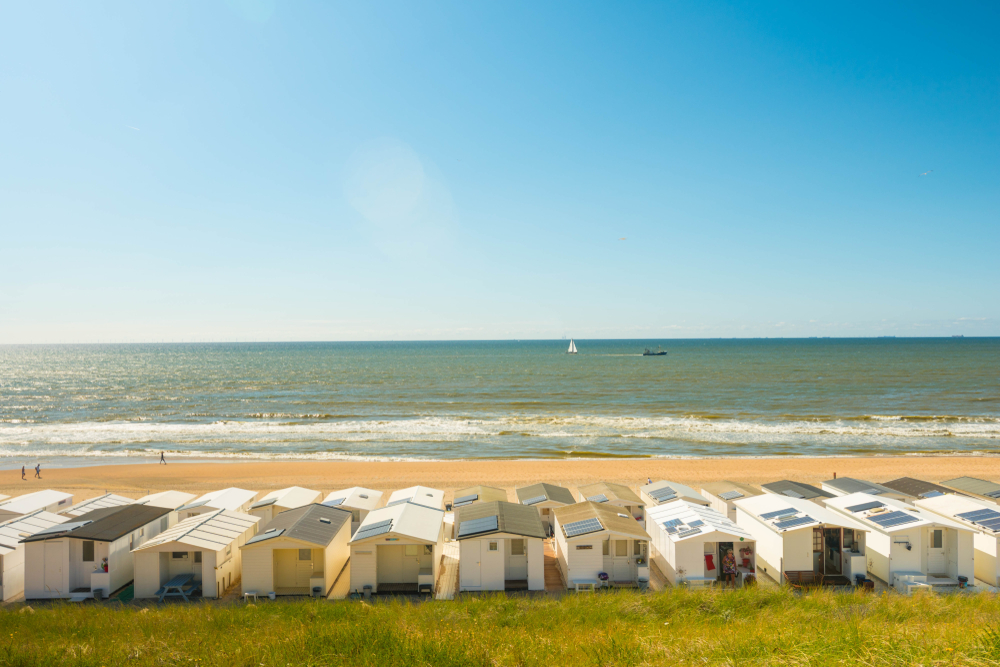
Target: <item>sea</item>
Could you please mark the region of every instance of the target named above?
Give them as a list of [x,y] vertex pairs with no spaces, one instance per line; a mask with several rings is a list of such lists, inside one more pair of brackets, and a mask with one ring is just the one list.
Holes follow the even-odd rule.
[[[578,355],[567,354],[568,341],[256,343],[0,346],[0,468],[142,462],[165,452],[169,460],[370,460],[631,458],[638,457],[788,457],[922,455],[995,455],[1000,453],[1000,338],[868,338],[864,339],[576,340]],[[667,351],[666,356],[642,356],[645,347]]]

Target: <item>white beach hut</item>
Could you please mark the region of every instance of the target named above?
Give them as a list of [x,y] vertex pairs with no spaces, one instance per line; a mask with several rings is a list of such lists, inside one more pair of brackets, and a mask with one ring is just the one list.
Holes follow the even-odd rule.
[[350,589],[363,593],[368,586],[373,593],[433,592],[441,563],[444,540],[444,511],[436,507],[430,507],[414,502],[403,501],[370,512],[351,539]]
[[24,590],[24,571],[25,547],[20,541],[41,531],[69,521],[68,517],[40,510],[31,514],[23,515],[0,524],[0,602],[7,602],[21,595]]
[[57,514],[73,505],[74,495],[49,489],[30,493],[10,498],[0,502],[0,523],[23,515],[30,514],[40,511],[45,511]]
[[904,502],[910,502],[912,496],[880,484],[848,477],[840,477],[822,482],[821,486],[824,491],[831,493],[835,496],[843,496],[855,493],[865,493],[876,496],[890,498]]
[[831,493],[809,484],[787,480],[781,480],[761,485],[761,488],[765,493],[784,496],[795,499],[804,499],[809,500],[821,506],[824,504],[825,499],[835,497],[835,495]]
[[266,528],[247,541],[242,548],[243,566],[243,590],[261,594],[273,592],[277,595],[313,595],[319,597],[327,596],[350,557],[351,511],[317,504],[313,504],[284,512],[275,517]]
[[176,577],[190,576],[191,582],[197,585],[203,598],[219,598],[240,577],[242,561],[240,547],[255,534],[260,518],[243,513],[223,510],[214,510],[187,518],[135,550],[135,598],[158,598],[162,587]]
[[324,499],[322,505],[347,510],[352,513],[352,520],[351,533],[353,534],[367,516],[369,512],[380,507],[384,494],[380,491],[357,486],[332,492]]
[[533,507],[537,510],[549,535],[552,534],[554,522],[552,512],[556,508],[574,504],[576,501],[572,493],[568,488],[546,483],[539,483],[515,489],[515,494],[520,504]]
[[895,499],[863,493],[855,493],[827,500],[827,508],[840,513],[866,525],[869,531],[866,542],[869,572],[901,592],[908,593],[917,588],[958,587],[960,575],[970,582],[974,582],[974,532],[972,528]]
[[91,511],[111,507],[118,507],[134,503],[132,499],[114,494],[108,493],[85,500],[70,507],[64,510],[60,513],[68,517],[78,517]]
[[79,600],[91,597],[98,589],[105,598],[133,580],[134,568],[132,550],[159,533],[162,519],[170,512],[166,509],[133,504],[95,510],[66,522],[41,531],[23,540],[25,547],[25,599],[66,598]]
[[578,488],[579,502],[589,501],[601,504],[606,503],[611,506],[622,509],[643,527],[645,521],[643,500],[629,487],[621,484],[606,482],[600,482],[587,485]]
[[1000,500],[1000,484],[992,481],[966,476],[941,482],[942,485],[955,491],[969,496],[978,498],[986,501],[995,503]]
[[253,491],[231,487],[205,494],[193,501],[177,508],[178,519],[182,521],[200,514],[213,513],[219,510],[242,513],[248,513],[249,507],[256,500],[258,493]]
[[737,562],[738,574],[734,580],[739,587],[748,577],[753,579],[755,572],[756,546],[752,535],[715,509],[683,500],[679,500],[663,505],[647,508],[647,523],[650,540],[651,557],[671,584],[675,586],[682,582],[688,585],[713,584],[718,581],[726,582],[722,570],[722,562],[728,550],[732,550]]
[[562,576],[568,587],[578,590],[602,585],[601,573],[607,574],[607,585],[625,586],[646,585],[649,580],[648,551],[649,535],[630,513],[612,505],[590,501],[585,501],[553,510],[555,526],[555,553]]
[[170,509],[175,510],[195,499],[197,495],[173,490],[169,490],[147,495],[136,500],[134,504],[141,504]]
[[914,500],[914,506],[933,514],[958,523],[974,531],[973,543],[975,551],[974,558],[974,568],[976,578],[1000,589],[1000,529],[1000,510],[995,503],[980,499],[948,493]]
[[868,527],[857,521],[802,498],[766,493],[758,496],[734,500],[737,510],[737,524],[752,535],[757,544],[756,564],[758,573],[763,572],[779,583],[785,580],[795,584],[851,585],[854,581],[854,575],[866,575],[867,565],[865,544]]
[[715,482],[708,482],[701,485],[701,495],[709,501],[711,507],[736,523],[737,514],[735,500],[757,496],[764,494],[761,490],[748,484],[726,480]]
[[493,501],[466,505],[456,510],[455,522],[459,551],[459,582],[461,591],[545,590],[543,539],[547,534],[540,515],[533,507],[505,501]]
[[710,505],[710,501],[705,498],[691,487],[676,482],[665,480],[661,480],[642,486],[639,490],[639,497],[648,510],[649,508],[681,500],[691,503],[706,506]]
[[295,486],[269,492],[262,498],[250,505],[248,513],[261,518],[261,522],[258,525],[258,531],[264,530],[272,519],[279,514],[289,510],[321,502],[322,492]]
[[407,502],[437,509],[444,510],[445,506],[444,497],[444,491],[421,486],[413,486],[393,492],[386,503],[386,507],[402,504]]
[[462,489],[455,491],[452,507],[456,510],[461,507],[477,503],[501,501],[506,502],[509,498],[506,490],[495,487],[480,485]]

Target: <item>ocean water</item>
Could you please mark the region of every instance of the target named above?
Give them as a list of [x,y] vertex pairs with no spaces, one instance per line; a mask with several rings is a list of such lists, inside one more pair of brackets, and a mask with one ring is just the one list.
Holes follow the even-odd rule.
[[1000,450],[1000,339],[853,339],[661,340],[666,357],[641,357],[650,341],[577,341],[579,355],[565,354],[569,341],[199,344],[52,346],[0,346],[0,467],[10,468],[41,461],[47,466],[134,461],[167,452],[170,459],[360,459],[385,460],[518,458],[890,455],[925,453],[995,454]]

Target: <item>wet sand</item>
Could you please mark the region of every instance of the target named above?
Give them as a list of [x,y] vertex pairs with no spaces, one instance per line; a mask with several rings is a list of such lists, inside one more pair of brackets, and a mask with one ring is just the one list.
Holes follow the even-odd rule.
[[1000,479],[1000,457],[927,457],[909,456],[877,458],[700,459],[668,460],[630,459],[519,461],[335,462],[182,462],[159,465],[154,461],[138,464],[44,469],[41,480],[33,479],[33,471],[28,469],[28,481],[20,481],[20,470],[7,470],[0,473],[0,494],[17,495],[50,487],[75,494],[77,501],[107,492],[133,497],[170,489],[199,494],[212,490],[232,486],[265,492],[290,486],[301,486],[325,493],[354,485],[389,491],[418,484],[442,489],[450,501],[455,490],[478,484],[507,488],[513,500],[513,488],[544,481],[572,488],[596,481],[611,481],[635,487],[645,484],[646,478],[674,480],[698,488],[701,482],[730,479],[755,485],[785,478],[815,484],[839,475],[879,482],[907,476],[938,482],[964,475],[990,479]]

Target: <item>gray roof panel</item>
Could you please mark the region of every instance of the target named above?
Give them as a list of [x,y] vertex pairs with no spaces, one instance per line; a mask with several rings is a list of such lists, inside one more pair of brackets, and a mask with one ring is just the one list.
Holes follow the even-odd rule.
[[574,504],[576,501],[572,493],[568,488],[546,483],[539,483],[515,489],[516,496],[520,502],[540,496],[544,496],[546,500],[561,503],[567,505]]
[[279,514],[267,524],[267,530],[278,529],[283,531],[283,537],[310,543],[321,547],[325,547],[330,544],[343,526],[351,523],[352,515],[350,511],[318,504],[312,504],[283,512]]

